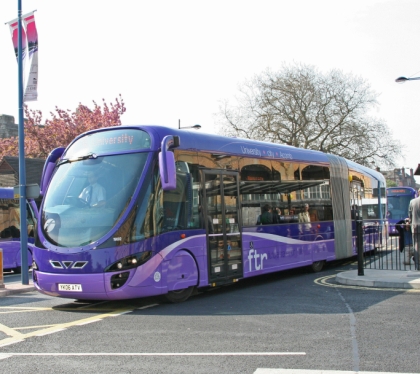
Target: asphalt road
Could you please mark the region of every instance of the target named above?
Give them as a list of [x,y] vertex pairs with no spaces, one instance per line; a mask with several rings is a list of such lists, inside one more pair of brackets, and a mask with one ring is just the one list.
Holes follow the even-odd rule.
[[110,302],[89,303],[53,298],[34,292],[0,298],[0,366],[2,371],[9,373],[33,372],[72,373],[76,372],[131,373],[261,373],[264,368],[281,369],[359,371],[409,373],[420,373],[418,316],[420,292],[394,289],[370,289],[335,284],[334,279],[338,271],[356,269],[357,263],[329,265],[324,271],[314,274],[308,269],[284,272],[242,281],[235,285],[199,294],[180,304],[165,304],[155,298]]

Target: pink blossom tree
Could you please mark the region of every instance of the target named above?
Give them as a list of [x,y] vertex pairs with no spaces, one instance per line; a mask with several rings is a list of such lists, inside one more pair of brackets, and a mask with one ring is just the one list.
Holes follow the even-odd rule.
[[[93,101],[94,107],[91,109],[80,103],[74,112],[70,110],[65,110],[55,107],[55,113],[50,112],[52,119],[46,119],[44,123],[42,121],[42,112],[38,110],[31,110],[25,107],[25,157],[32,158],[46,158],[51,151],[58,147],[66,147],[75,137],[84,132],[95,129],[106,127],[121,125],[121,116],[126,110],[124,102],[121,95],[108,105],[103,98],[102,107]],[[18,156],[18,137],[0,139],[0,160],[5,156]]]

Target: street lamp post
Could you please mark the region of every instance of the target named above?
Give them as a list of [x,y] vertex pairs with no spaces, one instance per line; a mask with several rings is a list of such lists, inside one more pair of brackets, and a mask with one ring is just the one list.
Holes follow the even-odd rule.
[[20,233],[21,263],[21,280],[23,285],[29,285],[28,260],[28,244],[27,246],[28,238],[26,224],[27,220],[26,203],[26,170],[25,161],[24,138],[23,91],[23,65],[22,60],[23,58],[22,43],[23,34],[22,29],[22,0],[18,0],[18,113],[19,117],[18,130],[18,138],[19,180],[19,192],[21,228]]
[[409,78],[402,76],[400,77],[398,77],[395,81],[395,82],[400,83],[405,83],[406,81],[415,80],[420,80],[420,77],[415,77]]
[[[420,261],[419,257],[420,235],[417,233],[413,233],[414,256],[415,268],[416,270],[420,270],[419,265],[419,261]],[[405,83],[406,81],[413,80],[420,80],[420,77],[413,77],[409,78],[401,76],[402,77],[398,77],[395,81],[398,83]],[[417,169],[416,172],[417,174]]]
[[181,127],[180,124],[180,119],[178,122],[178,128],[181,129],[186,129],[190,128],[198,130],[201,129],[201,125],[197,124],[196,124],[192,126]]

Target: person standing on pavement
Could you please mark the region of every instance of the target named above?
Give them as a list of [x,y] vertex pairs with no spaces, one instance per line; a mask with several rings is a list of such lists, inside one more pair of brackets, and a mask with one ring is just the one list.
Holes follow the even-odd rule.
[[398,231],[399,239],[399,248],[400,252],[405,252],[404,257],[404,261],[403,261],[405,265],[410,265],[413,255],[412,242],[412,235],[410,223],[410,218],[405,218],[405,219],[398,221],[395,225],[396,230]]
[[420,231],[420,197],[411,200],[409,206],[409,212],[408,210],[411,225],[412,235],[414,250],[414,255],[415,269],[419,271],[419,253]]

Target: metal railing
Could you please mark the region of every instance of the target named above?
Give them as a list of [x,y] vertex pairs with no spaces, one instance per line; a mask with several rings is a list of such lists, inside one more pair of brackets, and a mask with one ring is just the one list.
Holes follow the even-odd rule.
[[356,242],[358,254],[358,261],[359,275],[363,275],[363,269],[393,270],[412,271],[419,269],[419,265],[418,246],[420,242],[420,232],[413,235],[409,224],[399,224],[398,230],[399,236],[389,236],[387,225],[381,225],[364,221],[356,221]]
[[3,269],[3,250],[4,249],[0,248],[0,289],[3,288],[5,288],[4,284]]

